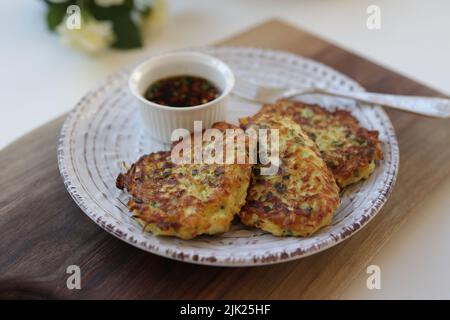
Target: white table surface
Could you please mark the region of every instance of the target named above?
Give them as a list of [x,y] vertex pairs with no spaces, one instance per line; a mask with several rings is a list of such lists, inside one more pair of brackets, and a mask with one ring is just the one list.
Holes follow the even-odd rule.
[[[44,19],[44,5],[39,1],[13,0],[1,2],[0,36],[2,40],[0,66],[1,73],[0,84],[1,109],[0,116],[0,149],[22,135],[71,109],[84,93],[107,75],[146,55],[184,47],[213,43],[269,18],[278,17],[327,39],[368,58],[444,92],[450,95],[450,18],[450,0],[423,1],[419,0],[342,0],[316,1],[280,0],[169,0],[170,18],[168,25],[142,50],[127,52],[109,52],[102,56],[95,58],[81,54],[60,44],[57,37],[46,30]],[[450,176],[446,182],[436,188],[436,192],[431,194],[372,261],[381,268],[381,290],[370,290],[366,289],[366,272],[359,274],[343,296],[350,299],[383,298],[450,298]],[[376,31],[366,29],[366,7],[372,3],[381,7],[381,29]]]

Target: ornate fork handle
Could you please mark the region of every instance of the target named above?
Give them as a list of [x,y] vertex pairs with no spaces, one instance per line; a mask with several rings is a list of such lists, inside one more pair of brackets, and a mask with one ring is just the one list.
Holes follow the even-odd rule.
[[331,89],[313,88],[315,89],[301,90],[288,90],[285,95],[282,96],[285,98],[291,98],[295,96],[307,93],[320,93],[345,98],[349,98],[365,102],[377,104],[389,107],[411,112],[423,115],[435,117],[446,118],[450,117],[450,99],[429,97],[396,95],[362,92],[336,91]]

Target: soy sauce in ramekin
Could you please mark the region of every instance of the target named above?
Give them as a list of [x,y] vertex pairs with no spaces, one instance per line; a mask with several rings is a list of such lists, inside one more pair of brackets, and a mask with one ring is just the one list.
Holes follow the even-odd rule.
[[145,93],[144,97],[150,101],[162,105],[179,108],[199,105],[207,103],[219,97],[220,93],[217,87],[210,81],[201,77],[186,75],[181,75],[160,79],[151,84]]

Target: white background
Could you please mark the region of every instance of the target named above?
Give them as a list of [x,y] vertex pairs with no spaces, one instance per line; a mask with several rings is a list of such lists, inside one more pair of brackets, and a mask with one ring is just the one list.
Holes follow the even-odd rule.
[[[146,55],[179,48],[213,43],[269,18],[278,17],[323,37],[337,44],[444,92],[450,95],[450,0],[424,0],[312,0],[306,1],[282,0],[169,0],[170,18],[168,25],[142,50],[123,52],[110,52],[95,58],[81,54],[60,44],[57,37],[46,30],[44,18],[45,6],[38,0],[10,0],[1,2],[0,36],[1,42],[0,58],[0,149],[22,135],[71,109],[82,95],[108,74]],[[382,271],[382,289],[370,291],[365,287],[367,275],[363,272],[358,276],[342,298],[450,298],[450,176],[445,183],[423,203],[371,262],[380,266]],[[381,30],[371,31],[366,28],[366,9],[371,3],[381,7]]]

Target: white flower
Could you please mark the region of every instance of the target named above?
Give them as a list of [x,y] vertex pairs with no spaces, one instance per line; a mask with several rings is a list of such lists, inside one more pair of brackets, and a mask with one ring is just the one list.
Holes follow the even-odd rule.
[[[151,12],[147,20],[144,21],[143,32],[145,33],[149,31],[151,35],[158,32],[167,22],[168,18],[168,8],[166,0],[154,0],[149,3],[151,6]],[[140,0],[144,3],[149,2],[148,0]]]
[[159,25],[164,25],[167,21],[168,14],[168,10],[167,1],[165,0],[154,0],[153,3],[154,6],[151,8],[153,9],[150,17],[154,24]]
[[72,47],[91,53],[99,52],[109,47],[114,40],[114,35],[112,29],[112,23],[108,21],[98,21],[90,17],[87,21],[83,20],[80,29],[69,29],[66,25],[65,19],[57,28],[57,32],[60,34],[62,42]]
[[95,3],[99,6],[104,7],[108,7],[117,5],[121,5],[123,4],[125,0],[94,0]]

